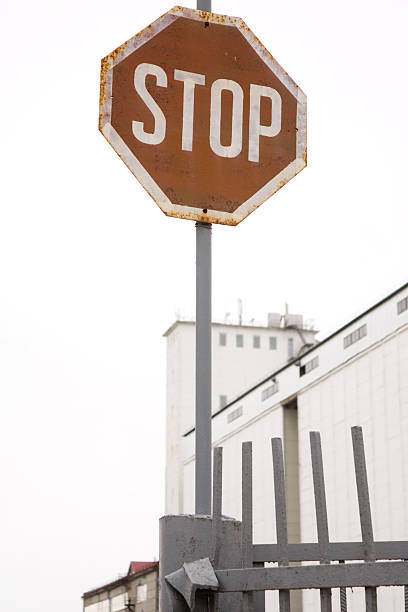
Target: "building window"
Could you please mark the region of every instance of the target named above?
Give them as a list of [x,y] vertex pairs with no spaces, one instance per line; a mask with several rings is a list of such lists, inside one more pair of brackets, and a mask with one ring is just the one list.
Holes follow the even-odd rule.
[[274,394],[278,392],[279,388],[278,382],[276,381],[271,385],[263,390],[261,394],[261,400],[264,401],[270,397]]
[[93,603],[94,604],[86,605],[85,603],[84,611],[87,612],[109,612],[109,599],[105,599],[105,600]]
[[219,345],[222,346],[226,346],[227,342],[227,338],[226,333],[220,333],[219,336]]
[[299,376],[302,376],[308,373],[319,366],[319,357],[317,356],[313,358],[313,359],[301,366],[300,365]]
[[348,348],[348,347],[367,335],[367,326],[365,323],[364,325],[360,327],[351,333],[344,337],[344,348]]
[[116,595],[112,598],[111,599],[111,612],[118,612],[122,610],[126,609],[125,593],[124,593]]
[[258,335],[254,336],[253,337],[253,348],[260,348],[261,343],[260,342],[260,336]]
[[227,416],[227,422],[230,423],[240,417],[243,413],[243,406],[238,406],[238,407],[230,412]]
[[397,313],[400,314],[405,311],[408,310],[408,296],[398,302],[397,305]]
[[269,337],[269,349],[272,350],[276,350],[277,348],[277,338],[273,336],[274,337],[270,336],[272,337]]
[[220,395],[219,398],[219,407],[220,409],[224,408],[227,404],[227,396],[225,395]]
[[141,603],[147,600],[147,584],[142,584],[144,585],[139,585],[137,586],[136,597],[136,603]]
[[236,337],[236,347],[242,348],[244,345],[244,339],[242,334],[237,334]]
[[294,356],[294,340],[291,336],[289,339],[288,337],[288,359],[292,359]]

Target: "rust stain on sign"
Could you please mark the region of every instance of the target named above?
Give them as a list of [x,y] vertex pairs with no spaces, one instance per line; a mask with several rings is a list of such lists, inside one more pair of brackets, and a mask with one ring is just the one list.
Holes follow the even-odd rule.
[[101,71],[100,129],[111,145],[165,213],[170,216],[213,223],[236,225],[306,166],[306,99],[303,93],[252,33],[242,19],[176,7],[103,59]]

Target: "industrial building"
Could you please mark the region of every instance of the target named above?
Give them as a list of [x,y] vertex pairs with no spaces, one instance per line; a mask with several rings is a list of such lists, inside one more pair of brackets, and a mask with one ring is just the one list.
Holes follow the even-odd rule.
[[[214,415],[231,405],[232,400],[241,392],[253,385],[254,381],[266,376],[271,372],[299,356],[306,350],[315,344],[316,331],[303,323],[303,316],[286,313],[284,315],[269,313],[265,324],[223,321],[212,325],[212,410]],[[180,468],[184,461],[182,446],[183,435],[194,426],[195,386],[195,326],[194,321],[177,320],[164,334],[167,340],[167,396],[166,475],[165,514],[184,513],[186,506],[183,490],[183,472]],[[237,416],[228,412],[228,418],[233,420]]]
[[[283,438],[287,483],[288,531],[289,541],[317,541],[309,441],[309,431],[321,431],[327,495],[329,528],[332,541],[361,540],[350,431],[352,425],[362,425],[364,434],[375,540],[408,540],[408,284],[405,284],[317,344],[314,330],[304,330],[299,318],[293,327],[284,318],[274,319],[276,326],[257,327],[234,325],[213,325],[213,445],[224,447],[223,514],[240,519],[241,510],[241,442],[249,440],[253,441],[254,543],[276,543],[270,438],[278,436]],[[194,324],[177,321],[167,332],[168,356],[166,513],[194,513]],[[403,609],[403,588],[379,588],[379,609],[394,612]],[[301,601],[293,608],[313,612],[319,609],[319,593],[304,590]],[[349,612],[364,609],[364,595],[361,589],[348,589]],[[275,600],[275,593],[267,593],[267,611]],[[334,595],[334,610],[339,610],[339,602]],[[244,338],[244,349],[240,348],[240,335]]]

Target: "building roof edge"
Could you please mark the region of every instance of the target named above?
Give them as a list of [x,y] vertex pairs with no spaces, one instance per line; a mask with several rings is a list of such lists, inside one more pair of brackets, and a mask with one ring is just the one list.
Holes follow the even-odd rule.
[[[273,378],[285,370],[296,364],[299,360],[309,355],[319,348],[324,344],[343,331],[386,302],[394,297],[403,290],[408,288],[408,282],[407,282],[383,298],[336,330],[308,350],[300,356],[296,358],[272,372],[229,402],[217,411],[212,414],[212,419],[227,409],[232,405],[239,401],[261,386],[269,380]],[[182,437],[186,437],[195,431],[195,426],[184,433]]]
[[92,596],[107,590],[111,590],[126,583],[130,580],[132,580],[138,577],[155,569],[159,566],[158,560],[153,562],[146,562],[140,570],[135,572],[131,572],[132,564],[135,562],[130,562],[129,569],[127,574],[113,581],[104,584],[100,586],[83,593],[82,599]]
[[[257,330],[257,329],[264,330],[278,330],[283,331],[293,329],[294,326],[281,327],[277,326],[273,326],[254,324],[244,324],[215,321],[212,322],[212,327],[226,327],[244,329],[242,328]],[[166,337],[170,335],[175,328],[180,324],[186,324],[195,325],[195,320],[176,320],[162,335],[162,337]],[[317,334],[318,330],[313,329],[304,327],[297,327],[302,332],[307,332]]]

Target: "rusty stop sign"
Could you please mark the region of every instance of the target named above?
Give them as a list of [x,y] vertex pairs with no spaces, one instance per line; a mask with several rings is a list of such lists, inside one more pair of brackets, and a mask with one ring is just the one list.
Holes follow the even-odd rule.
[[170,216],[210,223],[236,225],[306,166],[306,97],[240,18],[230,17],[179,7],[175,7],[102,60],[99,128],[104,136],[163,211]]

